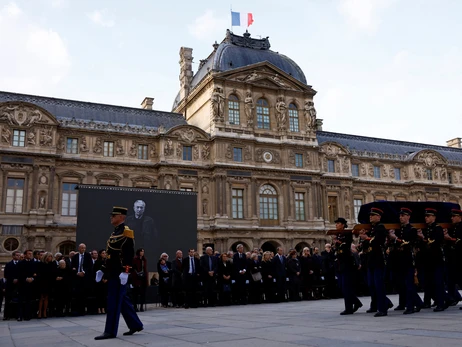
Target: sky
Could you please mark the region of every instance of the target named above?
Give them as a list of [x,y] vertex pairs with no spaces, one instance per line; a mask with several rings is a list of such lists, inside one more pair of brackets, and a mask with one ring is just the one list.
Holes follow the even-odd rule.
[[[318,117],[324,120],[323,130],[344,133],[440,145],[446,145],[447,140],[462,136],[462,0],[286,0],[247,1],[235,0],[231,3],[233,11],[253,13],[254,22],[249,31],[253,37],[269,37],[272,50],[289,56],[302,68],[309,84],[318,92],[314,100]],[[0,90],[132,107],[139,107],[144,97],[155,97],[154,109],[170,111],[179,87],[179,51],[181,46],[193,47],[193,70],[197,70],[200,61],[210,55],[214,41],[221,42],[230,26],[230,4],[221,1],[95,0],[0,0]],[[233,27],[233,33],[241,35],[246,27]]]

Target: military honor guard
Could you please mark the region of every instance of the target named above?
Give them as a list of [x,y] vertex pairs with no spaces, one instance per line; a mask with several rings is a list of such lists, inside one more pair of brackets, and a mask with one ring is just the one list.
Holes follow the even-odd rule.
[[415,267],[413,251],[417,241],[417,229],[413,228],[410,223],[410,219],[412,214],[412,210],[408,208],[404,207],[400,209],[399,216],[401,227],[399,230],[390,230],[388,237],[389,239],[389,245],[392,249],[393,255],[393,271],[392,275],[395,276],[399,297],[399,304],[396,310],[401,308],[404,310],[403,314],[410,314],[420,311],[423,305],[422,299],[417,293],[417,289],[414,280]]
[[425,208],[425,222],[428,226],[423,230],[419,230],[418,235],[426,249],[426,253],[428,260],[425,264],[425,295],[427,303],[429,298],[433,298],[436,304],[434,311],[437,312],[445,310],[444,299],[445,295],[444,282],[444,264],[445,260],[443,250],[444,230],[435,222],[436,218],[437,210],[433,208]]
[[444,248],[446,257],[446,263],[447,285],[449,299],[447,305],[455,305],[462,299],[456,287],[457,282],[461,287],[462,283],[462,274],[460,270],[460,265],[462,261],[462,210],[456,209],[451,209],[451,215],[452,227],[447,230],[444,230],[444,235],[446,247]]
[[96,282],[102,281],[103,274],[108,280],[107,315],[105,329],[102,335],[95,337],[95,340],[101,340],[115,338],[117,335],[120,315],[121,313],[129,329],[130,330],[122,335],[130,335],[143,330],[143,325],[136,313],[130,299],[127,295],[127,283],[134,256],[134,231],[129,229],[124,223],[127,213],[127,208],[121,207],[114,207],[110,217],[111,223],[115,228],[107,242],[107,257],[105,265],[96,274]]
[[359,308],[363,306],[361,302],[356,295],[355,290],[355,272],[358,268],[358,264],[356,264],[355,258],[351,251],[351,246],[353,239],[353,235],[351,230],[345,231],[347,227],[347,221],[343,218],[339,218],[335,221],[338,234],[333,238],[336,257],[338,276],[338,282],[344,297],[345,306],[345,310],[340,313],[340,315],[347,315],[352,314],[358,310]]

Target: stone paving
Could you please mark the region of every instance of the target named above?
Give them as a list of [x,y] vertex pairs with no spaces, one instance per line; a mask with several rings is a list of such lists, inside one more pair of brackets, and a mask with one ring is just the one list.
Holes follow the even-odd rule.
[[[457,305],[443,312],[435,313],[431,310],[423,310],[419,313],[406,316],[400,312],[390,311],[388,317],[374,318],[372,314],[364,313],[369,303],[368,298],[361,298],[364,305],[356,314],[348,316],[340,316],[339,312],[343,309],[343,299],[290,303],[191,309],[165,309],[152,306],[139,315],[144,324],[144,331],[131,336],[123,336],[122,333],[128,330],[121,318],[118,338],[95,342],[94,337],[101,334],[104,328],[105,316],[99,315],[80,317],[52,318],[19,322],[15,321],[0,322],[0,347],[33,347],[129,346],[140,346],[179,347],[202,346],[217,347],[235,345],[239,347],[254,346],[327,346],[331,347],[342,346],[376,347],[391,346],[462,346],[462,312]],[[390,296],[391,301],[397,303],[397,296]]]

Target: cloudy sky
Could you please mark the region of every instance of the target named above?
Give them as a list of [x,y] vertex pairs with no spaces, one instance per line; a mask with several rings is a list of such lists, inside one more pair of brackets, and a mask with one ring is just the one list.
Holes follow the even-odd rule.
[[[255,37],[270,37],[272,49],[289,56],[303,69],[309,83],[318,93],[315,98],[319,118],[324,119],[324,130],[442,145],[449,139],[462,136],[462,29],[462,0],[290,0],[283,2],[279,0],[253,1],[236,0],[231,2],[234,11],[253,12],[255,22],[248,30]],[[0,90],[128,106],[138,107],[145,96],[155,97],[155,109],[169,111],[179,88],[179,50],[181,46],[193,47],[194,67],[211,52],[214,41],[221,41],[230,25],[230,5],[221,1],[91,0],[0,0]],[[245,28],[235,28],[234,32],[241,35]]]

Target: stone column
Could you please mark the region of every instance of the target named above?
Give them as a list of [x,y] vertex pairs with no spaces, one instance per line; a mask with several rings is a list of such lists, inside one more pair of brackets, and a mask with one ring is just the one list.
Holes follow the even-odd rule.
[[[8,174],[6,169],[5,168],[1,168],[2,176],[2,191],[5,192],[6,192],[7,188],[7,180]],[[0,203],[2,212],[3,211],[5,211],[6,207],[6,194],[3,194]]]
[[228,215],[227,202],[227,196],[228,184],[226,176],[224,176],[222,177],[223,185],[223,202],[222,200],[223,208],[223,215],[226,216]]
[[217,215],[221,215],[222,213],[222,191],[221,193],[222,187],[221,182],[221,178],[220,176],[216,176],[215,179],[216,198],[216,204],[215,204],[217,208],[216,212]]
[[55,173],[55,168],[53,165],[50,169],[50,178],[49,182],[50,182],[49,186],[48,197],[48,202],[47,206],[48,210],[53,210],[53,195],[54,191]]
[[257,197],[257,189],[256,184],[257,186],[257,180],[254,178],[252,178],[251,190],[252,192],[252,216],[256,218],[257,216],[257,203],[256,205]]
[[23,206],[25,211],[29,211],[29,206],[32,204],[29,204],[31,198],[33,199],[31,200],[36,200],[36,196],[35,195],[31,196],[29,196],[29,187],[32,183],[30,180],[30,176],[31,171],[27,171],[25,175],[25,181],[26,183],[24,187],[24,197]]
[[32,204],[31,208],[34,209],[38,208],[37,207],[37,198],[36,200],[37,194],[37,188],[39,183],[38,180],[39,171],[39,167],[38,165],[34,165],[33,167],[33,171],[32,194]]

